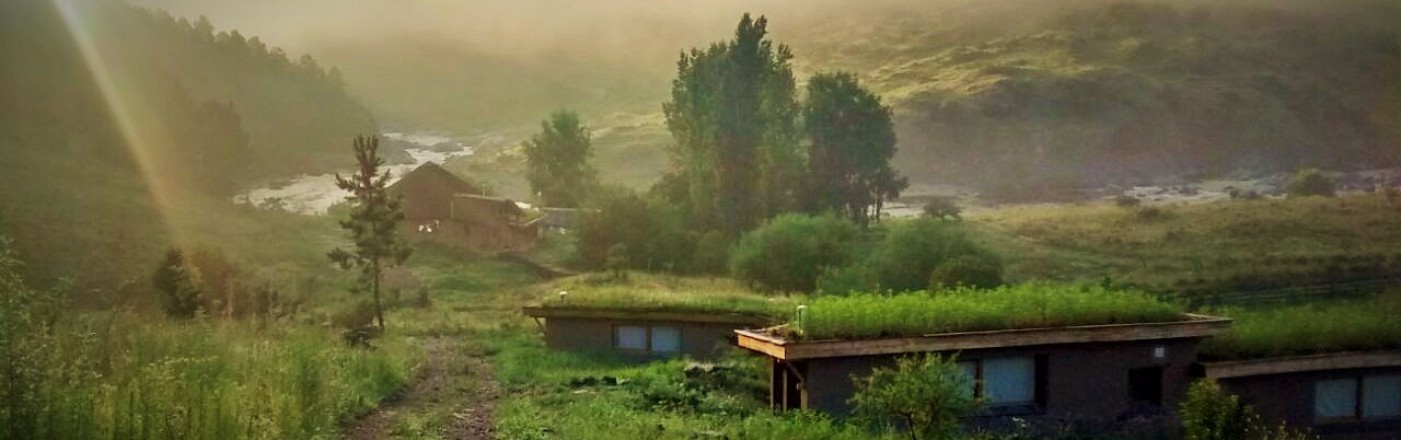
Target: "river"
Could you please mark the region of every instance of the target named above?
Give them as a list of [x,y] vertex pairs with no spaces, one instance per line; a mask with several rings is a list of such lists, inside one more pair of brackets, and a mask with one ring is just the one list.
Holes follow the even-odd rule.
[[[263,207],[278,205],[284,210],[307,215],[318,215],[326,213],[331,206],[345,200],[346,193],[337,187],[334,173],[322,174],[305,174],[252,188],[236,196],[234,202]],[[406,145],[404,151],[411,160],[407,163],[390,164],[386,166],[395,179],[423,164],[431,162],[441,164],[451,158],[473,154],[475,145],[504,142],[502,135],[489,133],[465,138],[456,138],[430,133],[383,132],[381,138]]]

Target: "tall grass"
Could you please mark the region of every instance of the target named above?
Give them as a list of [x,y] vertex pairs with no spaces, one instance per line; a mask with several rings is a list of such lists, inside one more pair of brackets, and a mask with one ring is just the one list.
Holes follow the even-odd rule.
[[1232,330],[1227,334],[1208,339],[1199,347],[1202,358],[1218,360],[1258,358],[1359,350],[1394,349],[1401,347],[1401,291],[1393,291],[1383,296],[1367,300],[1310,304],[1259,310],[1237,309],[1224,309],[1213,312],[1234,318]]
[[1106,289],[1098,286],[1057,285],[1033,283],[987,290],[965,289],[895,294],[860,294],[818,297],[808,304],[806,315],[801,323],[793,322],[799,336],[810,339],[899,337],[954,332],[1061,326],[1175,321],[1184,319],[1181,309],[1142,292]]
[[419,357],[414,347],[400,344],[369,351],[346,348],[334,331],[320,327],[275,323],[266,327],[253,323],[205,321],[183,323],[149,322],[139,315],[119,315],[109,321],[92,315],[54,330],[45,342],[52,352],[40,359],[47,373],[30,385],[36,392],[23,408],[13,409],[10,422],[23,422],[24,429],[0,429],[0,438],[66,438],[225,439],[229,438],[312,439],[335,437],[340,422],[368,410],[406,382],[410,366]]

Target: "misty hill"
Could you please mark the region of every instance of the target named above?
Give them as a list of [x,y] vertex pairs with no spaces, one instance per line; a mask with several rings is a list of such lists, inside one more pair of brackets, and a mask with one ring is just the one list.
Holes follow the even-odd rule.
[[[968,184],[1005,197],[1036,197],[1040,189],[1121,183],[1166,182],[1220,174],[1259,174],[1307,166],[1348,169],[1394,166],[1401,160],[1401,78],[1401,10],[1394,2],[1355,0],[1317,5],[1307,2],[1133,2],[1101,0],[916,2],[894,0],[860,4],[823,2],[768,9],[776,40],[793,46],[798,74],[840,69],[854,71],[895,106],[899,139],[898,167],[915,182]],[[638,110],[637,96],[600,103],[598,99],[554,95],[558,106],[577,106],[596,126],[599,165],[606,178],[643,187],[663,171],[668,136],[656,118]],[[509,164],[520,161],[509,153],[468,158],[460,170],[492,170],[509,182]],[[537,90],[529,101],[511,100],[510,123],[527,124],[549,112]],[[657,89],[654,71],[630,72],[641,90]],[[542,81],[565,82],[569,74]]]
[[890,11],[874,16],[882,26],[859,26],[846,17],[793,39],[800,58],[810,56],[814,67],[858,70],[897,107],[901,168],[915,180],[969,183],[1001,188],[1058,183],[1072,185],[1163,179],[1176,176],[1290,169],[1303,166],[1349,169],[1395,165],[1401,156],[1401,85],[1401,27],[1401,9],[1394,3],[1364,1],[1334,2],[1325,6],[1225,4],[1181,4],[1067,1],[1029,7],[1020,2],[994,2],[966,8],[930,8],[926,14]]
[[[172,238],[169,229],[173,217],[222,216],[227,195],[253,179],[328,166],[319,162],[330,153],[344,157],[350,135],[376,130],[368,111],[345,95],[337,71],[320,68],[310,56],[293,63],[282,51],[233,32],[216,32],[207,20],[189,21],[115,2],[19,0],[0,3],[0,81],[0,189],[0,235],[12,238],[37,280],[76,275],[80,282],[113,281],[140,275]],[[73,5],[65,17],[55,3]],[[156,193],[166,196],[164,215]]]

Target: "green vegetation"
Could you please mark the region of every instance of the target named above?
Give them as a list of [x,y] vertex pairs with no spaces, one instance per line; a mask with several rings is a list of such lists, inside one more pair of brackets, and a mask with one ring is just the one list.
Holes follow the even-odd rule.
[[757,229],[745,234],[731,250],[730,261],[731,271],[735,277],[749,282],[765,290],[781,291],[812,292],[816,287],[818,277],[825,271],[850,264],[855,258],[853,250],[859,237],[859,230],[855,224],[832,215],[814,217],[796,214],[788,214],[776,217]]
[[804,209],[809,212],[834,212],[862,226],[879,220],[881,202],[898,196],[909,182],[891,169],[889,162],[894,155],[896,141],[890,108],[882,103],[880,97],[862,87],[854,74],[842,73],[813,75],[807,86],[807,96],[802,108],[803,123],[810,145],[807,150],[806,183],[801,195],[807,199]]
[[880,426],[893,435],[906,430],[914,440],[934,440],[962,438],[962,419],[973,414],[980,404],[970,391],[974,389],[973,379],[951,358],[944,358],[935,353],[897,358],[894,368],[875,368],[869,376],[858,379],[857,390],[850,401],[858,418],[875,426]]
[[1230,333],[1206,340],[1200,348],[1201,357],[1215,360],[1244,359],[1347,351],[1401,348],[1401,298],[1391,292],[1370,300],[1331,302],[1262,309],[1222,309],[1212,313],[1233,318],[1234,322]]
[[1238,397],[1224,392],[1215,381],[1207,379],[1195,381],[1190,387],[1186,397],[1179,405],[1185,440],[1306,440],[1316,438],[1306,432],[1292,431],[1283,426],[1275,429],[1263,423],[1253,407],[1241,403]]
[[590,193],[597,181],[596,171],[588,161],[592,155],[590,134],[575,112],[561,110],[552,114],[549,119],[541,123],[541,131],[521,145],[527,160],[527,176],[533,192],[541,205],[553,207],[577,207]]
[[355,248],[349,252],[338,247],[328,253],[328,257],[343,269],[358,268],[361,273],[361,287],[371,292],[379,330],[384,330],[385,326],[381,292],[384,270],[402,264],[413,252],[400,230],[405,217],[401,198],[388,193],[389,170],[382,170],[384,162],[378,154],[378,136],[364,136],[355,138],[353,146],[358,165],[354,174],[346,177],[336,175],[336,186],[352,195],[347,198],[350,204],[349,218],[341,222],[341,227],[348,232]]
[[[637,274],[632,274],[624,280],[603,278],[599,275],[584,275],[558,280],[543,287],[541,296],[546,297],[541,306],[556,308],[579,308],[622,309],[640,311],[734,313],[780,318],[790,316],[801,297],[761,295],[732,280],[720,278],[700,278]],[[568,292],[563,298],[555,293]]]
[[1289,183],[1287,192],[1290,197],[1303,197],[1310,196],[1333,197],[1336,191],[1336,182],[1331,178],[1325,175],[1319,170],[1315,168],[1298,170],[1292,177]]
[[800,337],[806,339],[852,339],[917,336],[942,333],[1088,325],[1169,322],[1187,320],[1180,308],[1141,292],[1107,289],[1100,287],[1031,283],[988,290],[962,289],[932,292],[923,291],[889,295],[873,294],[852,294],[845,296],[821,296],[810,300],[801,327],[790,325]]
[[1011,206],[969,214],[966,224],[973,239],[1003,257],[1009,281],[1056,280],[1079,282],[1100,282],[1107,277],[1117,284],[1135,285],[1154,291],[1195,295],[1214,292],[1299,286],[1391,277],[1401,273],[1401,219],[1396,206],[1380,195],[1367,194],[1326,198],[1314,197],[1155,205],[1160,214],[1149,219],[1107,203]]
[[[907,221],[892,223],[882,243],[872,254],[867,264],[876,275],[880,283],[879,288],[900,291],[920,290],[928,287],[932,276],[937,270],[961,257],[972,257],[984,260],[1000,274],[1000,265],[994,255],[986,255],[985,251],[969,240],[964,228],[959,223],[951,223],[928,217],[923,217]],[[940,278],[941,282],[950,285],[984,283],[990,280]],[[952,275],[953,267],[947,267],[943,273]]]

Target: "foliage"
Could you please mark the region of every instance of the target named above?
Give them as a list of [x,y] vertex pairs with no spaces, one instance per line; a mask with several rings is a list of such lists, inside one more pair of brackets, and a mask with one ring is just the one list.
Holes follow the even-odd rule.
[[815,74],[807,84],[807,98],[803,105],[803,126],[808,140],[806,184],[803,193],[807,197],[806,210],[814,213],[833,212],[863,226],[880,216],[879,201],[895,198],[909,184],[905,178],[897,178],[888,161],[895,155],[895,134],[891,118],[891,109],[882,103],[879,97],[860,85],[856,77],[849,73]]
[[898,291],[923,289],[928,286],[932,272],[946,262],[956,257],[977,254],[982,252],[967,236],[961,225],[947,223],[933,218],[922,217],[912,220],[892,223],[883,242],[871,256],[869,262],[881,283],[881,287]]
[[1127,290],[1113,290],[1102,287],[1032,283],[986,290],[966,288],[932,292],[921,291],[887,295],[856,292],[846,296],[820,296],[809,301],[801,337],[812,339],[848,339],[914,336],[940,333],[1086,325],[1167,322],[1185,320],[1180,308],[1160,301],[1148,294]]
[[730,259],[731,272],[737,278],[748,282],[764,290],[810,292],[815,289],[818,277],[827,269],[847,265],[854,259],[849,248],[858,236],[857,227],[848,221],[831,215],[811,216],[796,214],[785,214],[774,218],[762,226],[744,235],[732,249]]
[[[624,280],[597,280],[586,275],[558,280],[541,288],[537,295],[544,298],[543,307],[623,309],[645,311],[735,313],[779,318],[789,316],[800,297],[761,295],[731,280],[719,278],[699,278],[636,274]],[[568,292],[565,297],[557,296],[560,291]]]
[[1141,200],[1137,197],[1126,195],[1119,195],[1114,198],[1115,205],[1122,208],[1138,208],[1141,204]]
[[1336,187],[1336,182],[1316,168],[1308,168],[1297,171],[1291,178],[1288,185],[1288,193],[1289,197],[1297,197],[1314,196],[1331,197],[1335,195]]
[[541,123],[541,132],[534,135],[521,145],[527,160],[527,176],[533,192],[537,195],[544,206],[576,208],[596,184],[596,170],[588,163],[592,154],[591,137],[588,129],[581,123],[577,114],[566,109],[551,114],[549,119]]
[[585,267],[600,268],[609,267],[611,250],[616,246],[623,245],[612,256],[614,262],[626,267],[653,270],[687,271],[693,256],[694,239],[686,232],[679,215],[671,206],[657,200],[644,198],[629,190],[604,191],[590,205],[594,209],[581,213],[577,230],[578,238],[576,245],[579,258]]
[[152,283],[156,290],[160,294],[166,314],[171,317],[187,319],[195,316],[196,312],[200,310],[202,303],[199,274],[186,262],[183,251],[171,248],[167,253],[160,265],[154,272],[152,276]]
[[756,20],[745,14],[740,20],[733,39],[683,53],[677,64],[677,76],[672,85],[671,99],[663,105],[667,126],[676,142],[671,158],[687,188],[685,199],[672,201],[686,206],[693,226],[700,230],[719,229],[733,237],[771,215],[787,211],[789,201],[794,199],[798,164],[797,137],[797,109],[794,80],[789,61],[792,57],[787,47],[765,40],[767,21],[763,16]]
[[319,327],[282,322],[254,325],[233,321],[165,321],[123,311],[59,313],[70,308],[57,292],[35,291],[14,270],[20,264],[0,241],[0,376],[0,440],[52,438],[75,439],[145,438],[154,439],[309,439],[330,437],[341,422],[366,411],[408,381],[408,366],[417,360],[414,351],[401,344],[391,344],[376,352],[341,349],[333,334]]
[[1234,322],[1230,333],[1205,340],[1200,349],[1202,357],[1212,359],[1245,359],[1349,351],[1361,351],[1401,346],[1401,299],[1394,290],[1374,299],[1351,301],[1339,301],[1259,309],[1229,308],[1210,312],[1233,318]]
[[949,197],[934,197],[927,202],[923,208],[924,215],[937,219],[944,220],[961,220],[962,209],[957,204],[953,198]]
[[1185,399],[1180,403],[1178,408],[1184,431],[1184,440],[1305,440],[1316,438],[1303,431],[1294,431],[1283,426],[1276,428],[1265,425],[1253,408],[1240,402],[1238,397],[1224,392],[1214,380],[1202,379],[1191,384]]
[[984,254],[971,254],[954,257],[942,263],[934,269],[930,276],[929,285],[929,290],[935,290],[954,287],[969,287],[983,289],[990,289],[1003,284],[1002,271],[1002,263],[996,256]]
[[970,392],[973,388],[972,378],[959,367],[954,358],[944,358],[937,354],[924,354],[897,358],[894,368],[875,368],[868,377],[856,378],[857,389],[850,401],[858,418],[883,427],[888,431],[907,430],[913,440],[951,439],[958,438],[961,430],[960,419],[971,415],[980,404]]
[[348,219],[340,222],[341,227],[349,232],[354,245],[354,252],[337,248],[328,253],[328,257],[345,269],[360,268],[362,284],[371,290],[380,330],[384,330],[384,319],[380,288],[383,271],[389,267],[403,263],[410,255],[412,250],[400,235],[400,224],[404,219],[401,198],[391,195],[387,190],[390,171],[381,171],[384,161],[378,154],[378,136],[356,137],[354,144],[354,149],[358,164],[356,173],[348,177],[336,176],[337,187],[352,194],[348,199],[352,205]]

